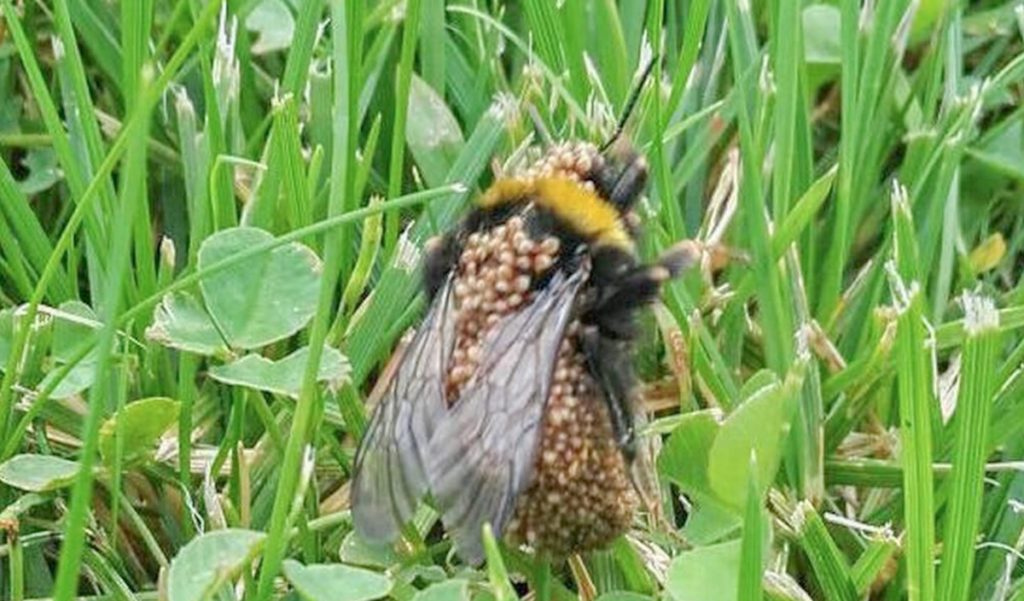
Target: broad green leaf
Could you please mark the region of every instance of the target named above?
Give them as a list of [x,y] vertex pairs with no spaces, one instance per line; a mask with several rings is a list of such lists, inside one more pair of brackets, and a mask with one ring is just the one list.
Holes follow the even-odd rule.
[[789,427],[790,411],[798,387],[797,380],[802,381],[802,377],[790,376],[784,385],[775,381],[765,386],[768,378],[755,375],[758,380],[756,387],[749,382],[744,387],[745,392],[753,390],[750,397],[732,412],[722,425],[709,453],[709,483],[717,498],[735,510],[742,511],[745,505],[747,489],[749,459],[753,450],[758,458],[758,470],[757,479],[763,494],[774,480],[781,455],[782,444]]
[[33,492],[45,492],[62,488],[71,484],[79,471],[78,463],[50,455],[22,454],[13,457],[0,465],[0,481],[12,487]]
[[680,419],[679,424],[668,438],[659,455],[657,463],[661,474],[674,481],[687,493],[711,493],[708,477],[708,460],[713,443],[720,429],[718,418],[712,411],[702,411],[686,414]]
[[114,461],[116,446],[116,436],[118,429],[118,420],[121,420],[121,434],[123,438],[123,462],[127,464],[148,459],[151,455],[155,444],[162,434],[177,422],[180,406],[178,401],[164,397],[155,397],[138,400],[127,405],[105,421],[100,430],[100,454],[108,464]]
[[62,179],[63,175],[58,165],[56,154],[52,147],[47,146],[30,150],[21,162],[24,168],[28,171],[28,175],[22,180],[18,182],[18,187],[23,194],[31,196],[47,190]]
[[168,600],[173,601],[201,601],[210,597],[215,586],[231,581],[240,571],[248,565],[260,550],[265,533],[238,529],[227,529],[210,532],[195,538],[184,547],[180,551],[171,563],[168,575]]
[[442,582],[433,584],[418,592],[412,597],[412,601],[469,601],[470,597],[468,588],[469,582],[463,579],[453,579]]
[[154,311],[153,324],[146,329],[146,337],[165,346],[204,355],[222,355],[228,352],[226,344],[206,310],[196,298],[187,292],[173,292],[164,296]]
[[838,8],[829,4],[812,4],[803,9],[804,44],[805,58],[808,63],[839,65],[841,52],[840,45],[840,13]]
[[245,20],[245,28],[258,35],[251,47],[251,52],[257,55],[288,48],[291,44],[294,35],[295,23],[292,13],[282,0],[261,0],[251,10]]
[[445,102],[426,82],[413,74],[411,81],[406,130],[406,140],[419,169],[428,185],[434,186],[443,184],[448,173],[464,143],[462,133],[458,123]]
[[[249,354],[229,364],[210,367],[209,374],[212,378],[228,384],[247,387],[298,398],[302,385],[303,373],[309,352],[309,347],[302,347],[281,360],[274,361],[259,355]],[[337,389],[348,379],[351,370],[347,360],[337,349],[328,346],[324,348],[319,368],[318,380],[326,382],[332,388]]]
[[[95,359],[90,355],[74,366],[56,386],[50,394],[50,398],[61,400],[83,392],[92,385],[95,377]],[[39,386],[40,389],[48,387],[57,375],[57,370],[50,370],[43,379]]]
[[740,541],[736,540],[718,545],[699,547],[681,554],[674,559],[669,566],[665,590],[672,601],[719,601],[736,599],[740,556]]
[[736,510],[723,504],[712,496],[691,493],[690,498],[692,507],[682,531],[687,540],[696,545],[710,545],[719,543],[736,534],[742,525],[742,520]]
[[62,362],[67,362],[73,359],[80,345],[87,341],[94,333],[98,326],[98,319],[93,309],[81,301],[71,300],[60,304],[58,308],[59,312],[54,318],[54,327],[52,345],[53,355]]
[[390,545],[370,545],[366,543],[353,531],[346,535],[339,548],[338,553],[339,560],[345,563],[364,566],[386,568],[396,563],[396,554]]
[[305,601],[368,601],[386,596],[391,591],[392,583],[387,576],[373,571],[341,564],[321,564],[305,566],[294,560],[286,560],[283,565],[283,571],[285,576]]
[[[313,251],[300,243],[291,243],[233,265],[204,278],[200,284],[209,314],[232,347],[249,349],[260,347],[289,336],[304,327],[315,312],[321,279],[322,264]],[[198,267],[202,269],[252,247],[273,240],[271,233],[256,228],[236,227],[215,233],[203,242],[198,254]]]
[[21,496],[0,510],[0,523],[9,520],[15,519],[31,510],[35,506],[43,504],[50,500],[50,495],[43,495],[34,492],[30,492]]

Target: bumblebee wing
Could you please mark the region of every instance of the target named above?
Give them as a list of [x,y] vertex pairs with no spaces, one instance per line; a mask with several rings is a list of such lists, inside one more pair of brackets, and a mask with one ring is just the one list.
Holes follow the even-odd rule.
[[431,439],[427,470],[431,491],[440,508],[446,529],[455,541],[460,553],[468,562],[479,563],[482,559],[481,529],[484,522],[490,522],[496,534],[500,534],[513,511],[516,498],[529,482],[554,366],[575,299],[586,273],[578,271],[568,278],[560,270],[530,304],[500,321],[484,341],[484,354],[474,377]]
[[424,464],[426,451],[435,426],[445,411],[444,384],[454,339],[454,320],[450,277],[435,299],[430,309],[406,350],[371,419],[355,457],[355,470],[351,488],[351,502],[355,528],[365,541],[381,543],[393,541],[404,523],[409,520],[427,488]]

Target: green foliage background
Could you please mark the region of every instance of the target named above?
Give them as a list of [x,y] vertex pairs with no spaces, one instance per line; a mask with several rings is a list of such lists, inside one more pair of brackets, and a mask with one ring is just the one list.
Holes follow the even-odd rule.
[[[577,0],[379,0],[0,0],[0,599],[259,599],[428,600],[599,597],[604,601],[753,599],[1024,600],[1024,337],[1024,125],[1024,9],[1019,1]],[[488,539],[488,563],[479,571],[459,564],[430,507],[421,507],[406,544],[393,551],[368,549],[352,536],[346,494],[355,443],[366,424],[366,400],[389,353],[422,310],[417,260],[425,238],[451,224],[497,170],[513,168],[550,139],[605,140],[650,55],[658,58],[627,131],[652,164],[641,252],[651,257],[681,238],[698,239],[709,250],[703,265],[669,287],[647,321],[639,354],[648,420],[645,457],[661,496],[609,550],[554,564]]]

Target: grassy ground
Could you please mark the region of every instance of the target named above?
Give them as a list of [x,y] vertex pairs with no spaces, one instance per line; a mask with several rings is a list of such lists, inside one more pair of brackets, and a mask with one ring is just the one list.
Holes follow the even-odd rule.
[[[0,598],[216,599],[425,600],[600,597],[607,601],[765,599],[1024,600],[1024,195],[1024,9],[1018,0],[836,2],[669,0],[378,1],[270,0],[0,0]],[[355,441],[366,424],[365,403],[383,360],[422,309],[416,260],[426,236],[450,224],[497,167],[518,165],[527,146],[555,138],[605,139],[653,48],[659,56],[628,130],[651,163],[642,252],[649,257],[681,238],[697,238],[710,250],[703,265],[672,286],[647,318],[637,359],[650,418],[645,454],[663,495],[609,550],[553,566],[519,551],[492,546],[484,569],[462,567],[437,532],[394,554],[368,549],[352,537],[346,492]],[[431,532],[438,515],[424,506],[416,516],[420,535]]]

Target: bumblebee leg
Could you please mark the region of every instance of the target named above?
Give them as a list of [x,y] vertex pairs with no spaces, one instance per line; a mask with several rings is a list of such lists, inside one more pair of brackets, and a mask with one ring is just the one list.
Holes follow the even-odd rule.
[[604,337],[596,326],[583,327],[580,336],[581,348],[586,358],[589,370],[603,392],[603,399],[607,406],[616,443],[627,461],[632,461],[636,455],[636,445],[632,397],[635,386],[635,377],[632,370],[632,363],[621,342]]
[[700,259],[701,253],[701,247],[698,242],[691,240],[684,240],[677,243],[662,253],[658,259],[657,264],[666,269],[669,273],[669,277],[675,277],[683,271],[694,264]]
[[688,240],[684,240],[665,251],[653,265],[635,266],[612,255],[600,256],[600,260],[595,260],[595,273],[600,273],[605,279],[598,284],[602,290],[593,308],[589,311],[585,321],[599,326],[605,335],[618,339],[628,339],[635,336],[634,314],[635,310],[654,301],[658,296],[663,282],[678,275],[686,268],[696,262],[700,255],[698,244]]

